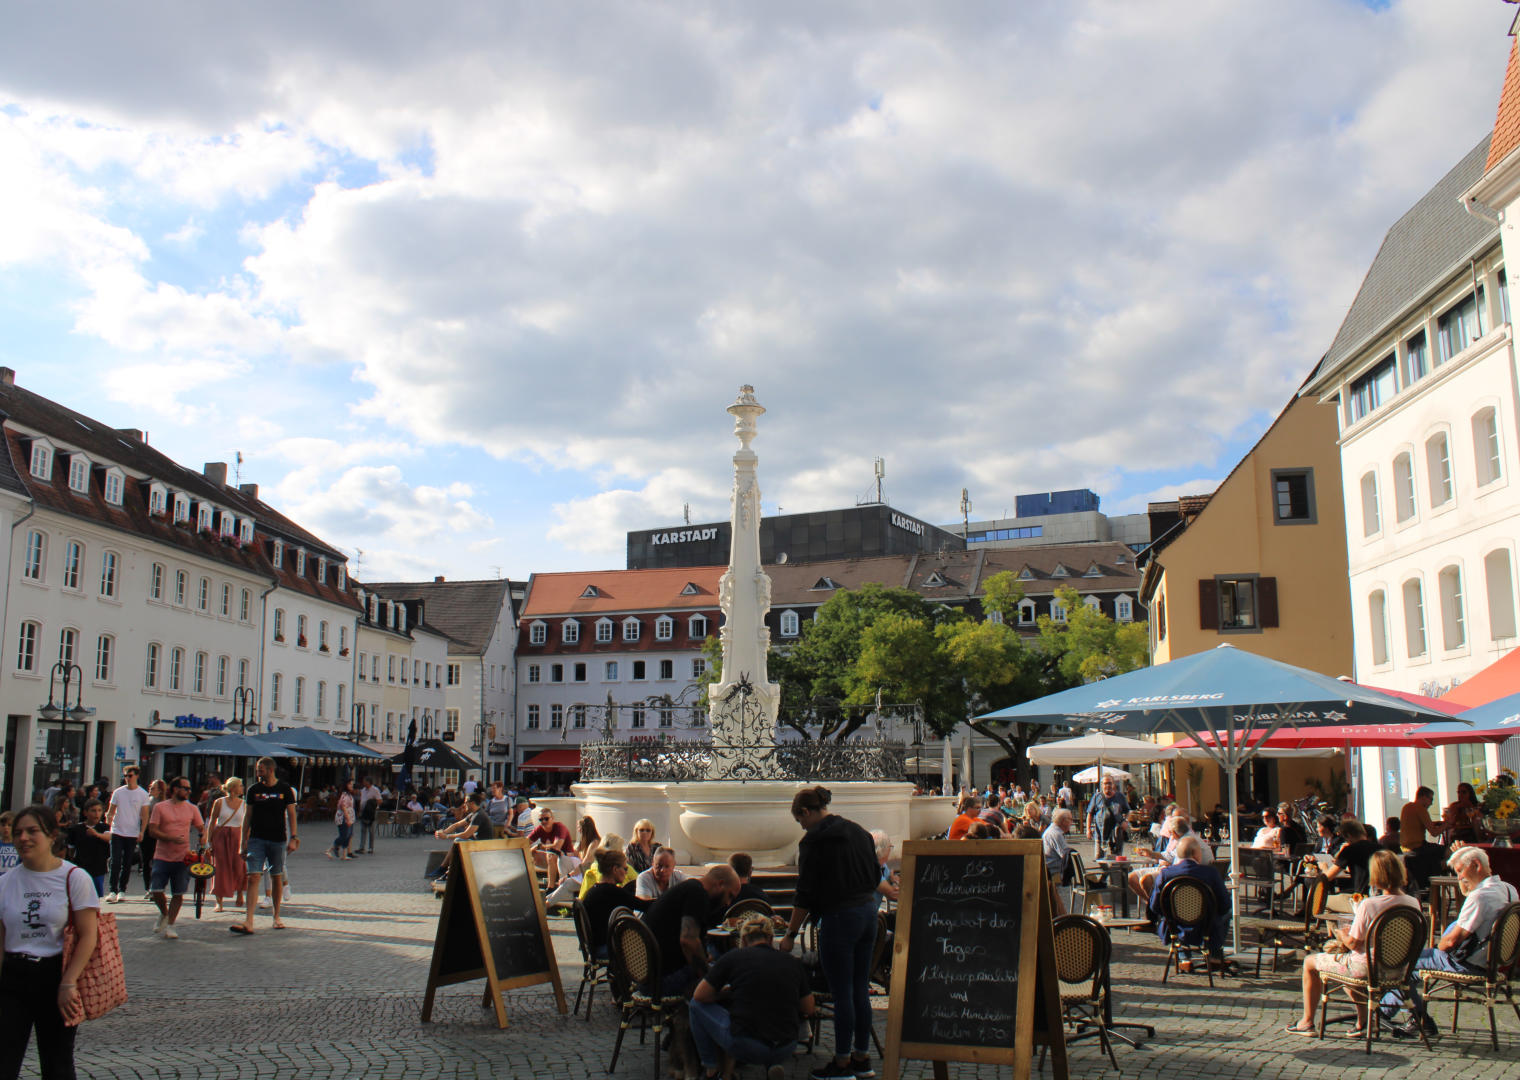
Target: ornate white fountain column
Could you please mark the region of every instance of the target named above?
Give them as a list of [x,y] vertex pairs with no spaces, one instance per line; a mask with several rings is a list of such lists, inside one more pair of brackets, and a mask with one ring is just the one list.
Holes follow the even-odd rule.
[[757,435],[756,419],[766,411],[755,399],[752,386],[745,385],[727,411],[735,417],[734,431],[742,446],[733,456],[734,480],[731,502],[731,553],[728,567],[720,582],[720,606],[726,618],[721,630],[722,680],[709,689],[713,758],[712,779],[767,779],[781,776],[773,756],[780,687],[769,680],[767,662],[770,636],[764,620],[770,608],[771,582],[761,565],[759,537],[760,495],[757,479],[757,456],[750,445]]

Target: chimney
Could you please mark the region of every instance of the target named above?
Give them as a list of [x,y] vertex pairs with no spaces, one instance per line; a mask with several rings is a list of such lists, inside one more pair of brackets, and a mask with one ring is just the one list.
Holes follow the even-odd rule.
[[0,366],[0,386],[14,386],[15,382],[15,373],[14,369],[4,366]]
[[204,476],[219,487],[226,487],[227,473],[227,464],[223,462],[204,463],[203,469]]
[[[244,483],[239,485],[239,490],[241,494],[253,500],[259,499],[259,485],[254,483]],[[223,469],[225,477],[225,464]]]
[[434,579],[434,583],[444,583],[446,579],[444,575],[436,575]]
[[116,429],[116,433],[121,436],[140,442],[145,441],[144,433],[141,429],[131,428],[123,428],[121,429]]

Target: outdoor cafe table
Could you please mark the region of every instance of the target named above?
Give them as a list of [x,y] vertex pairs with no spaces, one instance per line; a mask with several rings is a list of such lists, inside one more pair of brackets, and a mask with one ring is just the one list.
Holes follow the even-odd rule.
[[1157,860],[1146,857],[1135,856],[1119,858],[1101,858],[1096,861],[1098,866],[1114,883],[1122,898],[1122,917],[1126,919],[1130,918],[1131,894],[1127,884],[1127,873],[1132,870],[1149,868],[1156,865]]

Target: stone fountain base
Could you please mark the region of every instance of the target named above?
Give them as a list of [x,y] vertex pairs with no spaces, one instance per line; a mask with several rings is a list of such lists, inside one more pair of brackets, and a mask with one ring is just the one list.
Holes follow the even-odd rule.
[[[583,782],[572,786],[577,815],[591,814],[603,836],[611,832],[631,840],[635,823],[644,818],[654,823],[657,837],[675,850],[679,862],[689,865],[724,861],[734,851],[749,852],[758,866],[794,865],[801,831],[789,814],[794,792],[813,784],[796,781],[698,782],[643,783],[627,781]],[[888,782],[824,782],[832,794],[831,810],[869,829],[884,829],[896,844],[947,828],[954,815],[948,800],[912,796],[912,784]]]

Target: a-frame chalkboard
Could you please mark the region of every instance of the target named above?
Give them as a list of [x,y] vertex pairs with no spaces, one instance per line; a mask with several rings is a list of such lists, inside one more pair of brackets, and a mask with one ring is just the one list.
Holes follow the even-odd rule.
[[1028,1080],[1034,1048],[1048,1044],[1055,1080],[1065,1080],[1068,1073],[1054,954],[1049,887],[1039,841],[980,840],[972,841],[912,841],[904,844],[883,1075],[885,1080],[898,1080],[902,1059],[931,1060],[936,1080],[948,1076],[947,1061],[1011,1065],[1015,1080]]
[[421,1019],[429,1022],[437,987],[482,978],[486,979],[485,1001],[494,1007],[499,1028],[508,1026],[502,991],[551,982],[560,1014],[568,1012],[543,903],[525,839],[464,841],[458,844],[444,893]]

